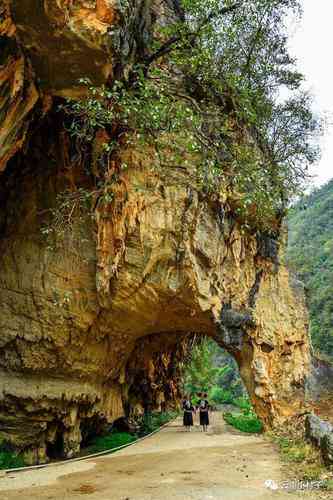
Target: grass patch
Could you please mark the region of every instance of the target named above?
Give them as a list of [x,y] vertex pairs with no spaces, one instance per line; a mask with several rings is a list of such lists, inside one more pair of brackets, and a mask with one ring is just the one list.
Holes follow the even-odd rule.
[[294,479],[295,477],[300,480],[305,481],[321,481],[322,485],[321,489],[327,491],[333,491],[333,471],[326,468],[322,461],[320,451],[304,440],[304,438],[298,433],[286,435],[286,431],[276,432],[267,433],[267,435],[279,448],[281,458],[286,467],[287,474]]
[[153,432],[161,427],[170,421],[177,417],[178,413],[176,412],[165,412],[163,413],[153,413],[147,414],[142,417],[138,423],[140,429],[138,432],[139,437],[142,437]]
[[144,416],[137,422],[139,427],[137,432],[133,433],[116,431],[117,430],[112,431],[108,434],[96,437],[88,447],[87,450],[89,454],[97,453],[115,449],[121,446],[128,445],[134,442],[138,439],[147,435],[158,429],[173,419],[177,416],[177,412],[167,412],[163,413],[152,413]]
[[16,453],[13,449],[10,444],[5,443],[1,443],[0,446],[0,470],[9,469],[23,467],[25,466],[25,463],[22,457]]
[[248,397],[238,397],[240,398],[235,398],[232,400],[232,404],[242,410],[249,410],[247,411],[253,410],[252,405]]
[[299,439],[291,439],[284,436],[273,436],[273,441],[278,445],[283,461],[286,462],[301,463],[306,460],[315,461],[318,453],[314,449],[311,444],[307,443],[303,440]]
[[260,420],[252,410],[243,410],[243,414],[225,413],[223,415],[224,419],[228,424],[241,431],[247,433],[261,433],[263,430],[263,426]]
[[333,492],[331,491],[333,491],[333,479],[327,479],[329,480],[325,480],[324,483],[323,489],[327,491]]
[[94,442],[88,448],[89,453],[96,453],[108,450],[111,450],[118,447],[129,444],[137,440],[137,435],[124,432],[116,432],[116,431],[104,436],[100,436],[94,439]]

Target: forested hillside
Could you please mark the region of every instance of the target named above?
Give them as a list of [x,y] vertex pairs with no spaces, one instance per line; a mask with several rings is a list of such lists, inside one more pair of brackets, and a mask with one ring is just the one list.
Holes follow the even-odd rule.
[[236,362],[233,357],[218,345],[214,340],[208,338],[204,338],[196,342],[192,350],[190,362],[186,364],[184,375],[184,391],[195,400],[199,392],[206,392],[212,404],[231,403],[236,398],[247,396],[247,393],[240,376]]
[[296,272],[307,288],[310,310],[312,343],[316,349],[333,357],[333,178],[330,182],[301,200],[292,210],[289,217],[289,233],[288,262],[291,268]]

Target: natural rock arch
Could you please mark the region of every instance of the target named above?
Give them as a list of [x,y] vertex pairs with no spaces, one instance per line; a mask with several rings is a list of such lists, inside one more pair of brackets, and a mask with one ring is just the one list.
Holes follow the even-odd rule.
[[[257,412],[268,427],[300,411],[304,402],[304,386],[310,364],[310,350],[303,294],[284,266],[281,221],[276,221],[269,234],[244,227],[237,211],[237,195],[227,188],[213,199],[197,186],[195,172],[188,167],[154,169],[156,161],[149,149],[135,148],[120,152],[129,168],[119,176],[115,186],[116,198],[96,215],[95,222],[84,212],[73,221],[72,230],[56,237],[48,235],[49,211],[57,206],[57,195],[68,188],[92,187],[82,165],[70,168],[73,149],[56,109],[58,96],[72,96],[81,90],[73,86],[78,76],[90,76],[95,82],[107,81],[122,62],[125,69],[135,58],[138,36],[149,40],[151,18],[165,20],[166,11],[158,1],[158,12],[154,1],[134,1],[131,16],[124,20],[111,1],[73,3],[59,0],[39,2],[39,18],[30,0],[5,0],[0,7],[0,30],[4,52],[0,74],[1,95],[6,96],[0,127],[0,170],[5,172],[1,175],[0,198],[0,434],[24,451],[31,462],[46,461],[46,452],[62,440],[65,456],[71,456],[78,451],[83,432],[121,417],[132,405],[141,404],[148,392],[154,405],[167,404],[179,397],[177,364],[184,354],[188,336],[192,333],[209,335],[234,356]],[[60,49],[53,41],[61,39]]]
[[[149,155],[133,151],[125,153],[129,167],[119,181],[119,191],[126,185],[126,197],[119,196],[120,202],[99,215],[96,228],[83,217],[73,229],[72,247],[60,237],[56,241],[41,235],[45,214],[57,191],[63,189],[61,154],[50,159],[50,151],[45,147],[34,159],[32,168],[23,169],[20,158],[10,165],[4,177],[2,198],[1,277],[1,312],[2,324],[1,359],[1,409],[2,435],[14,441],[19,447],[33,450],[31,461],[44,460],[47,444],[56,439],[58,426],[63,427],[65,455],[70,456],[79,450],[82,429],[91,421],[110,422],[121,416],[131,403],[131,394],[136,393],[136,403],[142,403],[149,391],[156,405],[163,400],[167,404],[179,397],[177,365],[185,351],[187,339],[191,333],[210,335],[234,356],[256,410],[267,428],[300,411],[304,402],[304,385],[309,366],[309,342],[307,334],[307,318],[302,291],[295,287],[281,259],[283,248],[280,242],[259,233],[243,232],[227,197],[212,201],[197,190],[188,173],[181,170],[151,171]],[[138,380],[145,380],[146,389],[134,388]],[[36,144],[32,143],[32,152],[37,150]]]

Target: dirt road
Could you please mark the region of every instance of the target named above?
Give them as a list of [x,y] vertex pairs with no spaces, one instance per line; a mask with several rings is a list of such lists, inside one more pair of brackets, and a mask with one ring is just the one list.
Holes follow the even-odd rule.
[[191,433],[184,432],[180,421],[174,423],[153,436],[128,448],[107,457],[53,467],[47,469],[11,474],[7,477],[0,477],[0,500],[77,500],[81,498],[92,500],[188,500],[192,499],[200,500],[218,499],[223,500],[292,500],[302,498],[318,498],[315,492],[308,494],[279,490],[273,491],[265,485],[265,481],[273,480],[280,484],[284,479],[277,452],[271,444],[260,437],[241,434],[224,424],[221,414],[214,414],[209,433],[203,434],[197,426]]

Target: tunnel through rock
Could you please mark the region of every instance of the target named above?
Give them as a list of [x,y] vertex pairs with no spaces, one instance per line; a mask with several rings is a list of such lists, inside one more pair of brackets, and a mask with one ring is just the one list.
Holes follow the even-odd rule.
[[[53,426],[63,425],[64,455],[71,456],[77,453],[88,422],[110,423],[126,414],[144,410],[147,405],[157,409],[172,406],[181,398],[179,367],[186,352],[188,339],[193,333],[211,337],[237,360],[242,378],[257,412],[267,428],[300,411],[304,401],[304,385],[309,363],[309,346],[307,332],[307,313],[299,289],[294,289],[287,270],[267,248],[284,248],[279,239],[273,245],[262,245],[269,236],[243,230],[234,214],[231,201],[224,195],[213,201],[198,191],[188,172],[176,170],[151,171],[149,154],[137,150],[124,151],[124,160],[131,167],[121,174],[118,184],[119,192],[114,202],[97,213],[93,222],[87,213],[76,212],[74,224],[62,233],[44,232],[50,223],[50,212],[59,202],[57,196],[74,183],[76,188],[89,186],[90,181],[81,168],[67,171],[64,162],[64,137],[53,127],[52,135],[45,126],[30,144],[29,162],[18,156],[9,165],[1,183],[0,294],[1,331],[0,356],[0,433],[23,450],[32,462],[44,461],[50,445],[57,447]],[[15,423],[23,420],[30,433],[20,429]]]
[[[213,196],[198,181],[196,160],[156,169],[156,152],[134,141],[126,147],[122,134],[114,136],[113,127],[97,131],[89,145],[79,147],[68,132],[65,118],[59,110],[59,98],[83,95],[83,88],[76,85],[77,78],[88,77],[96,84],[131,75],[134,67],[152,53],[160,27],[183,20],[184,14],[178,2],[145,1],[125,2],[129,10],[120,9],[120,2],[79,0],[75,2],[46,0],[35,9],[32,0],[4,0],[0,6],[1,63],[0,92],[4,102],[0,116],[0,437],[24,452],[27,463],[43,462],[62,448],[65,457],[74,456],[90,434],[135,411],[143,411],[148,404],[154,408],[167,408],[181,397],[179,367],[186,351],[188,338],[194,333],[212,337],[235,358],[256,411],[268,428],[304,409],[304,385],[310,371],[310,348],[303,292],[291,279],[283,261],[284,233],[280,213],[265,229],[253,222],[251,213],[246,225],[239,211],[239,195],[227,181]],[[106,187],[113,184],[110,202],[86,211],[79,194],[85,191],[95,200],[97,183],[96,156],[105,143],[115,139],[117,154],[103,172]],[[64,193],[70,193],[78,203],[61,218]],[[223,110],[228,114],[237,111],[229,97]],[[52,231],[52,215],[58,215],[58,231]],[[236,135],[249,136],[246,127]]]
[[[115,72],[127,72],[145,52],[153,38],[154,22],[164,23],[175,15],[161,2],[134,2],[130,17],[122,16],[113,2],[39,2],[40,16],[36,16],[31,0],[7,1],[0,8],[1,43],[6,45],[3,78],[0,83],[5,102],[0,119],[0,171],[0,335],[0,438],[10,441],[32,463],[42,462],[59,451],[62,437],[64,457],[74,456],[95,426],[99,429],[134,411],[143,411],[148,404],[153,408],[169,408],[181,397],[179,367],[186,352],[188,339],[193,333],[212,337],[237,360],[242,378],[257,412],[268,428],[303,410],[304,384],[310,368],[310,347],[307,329],[307,314],[302,290],[295,286],[283,262],[284,232],[279,214],[265,230],[250,221],[246,226],[239,212],[239,195],[227,184],[212,196],[197,183],[197,164],[156,167],[156,152],[133,141],[128,147],[117,136],[117,158],[105,169],[106,186],[113,185],[109,203],[95,204],[88,210],[79,195],[84,192],[97,197],[109,192],[97,192],[95,155],[106,141],[112,140],[112,130],[99,130],[88,148],[79,148],[66,129],[64,118],[59,110],[59,96],[74,96],[78,90],[74,85],[77,77],[91,77],[95,82],[105,81]],[[68,192],[76,201],[75,210],[61,211]],[[52,230],[55,213],[58,223],[57,230]]]

